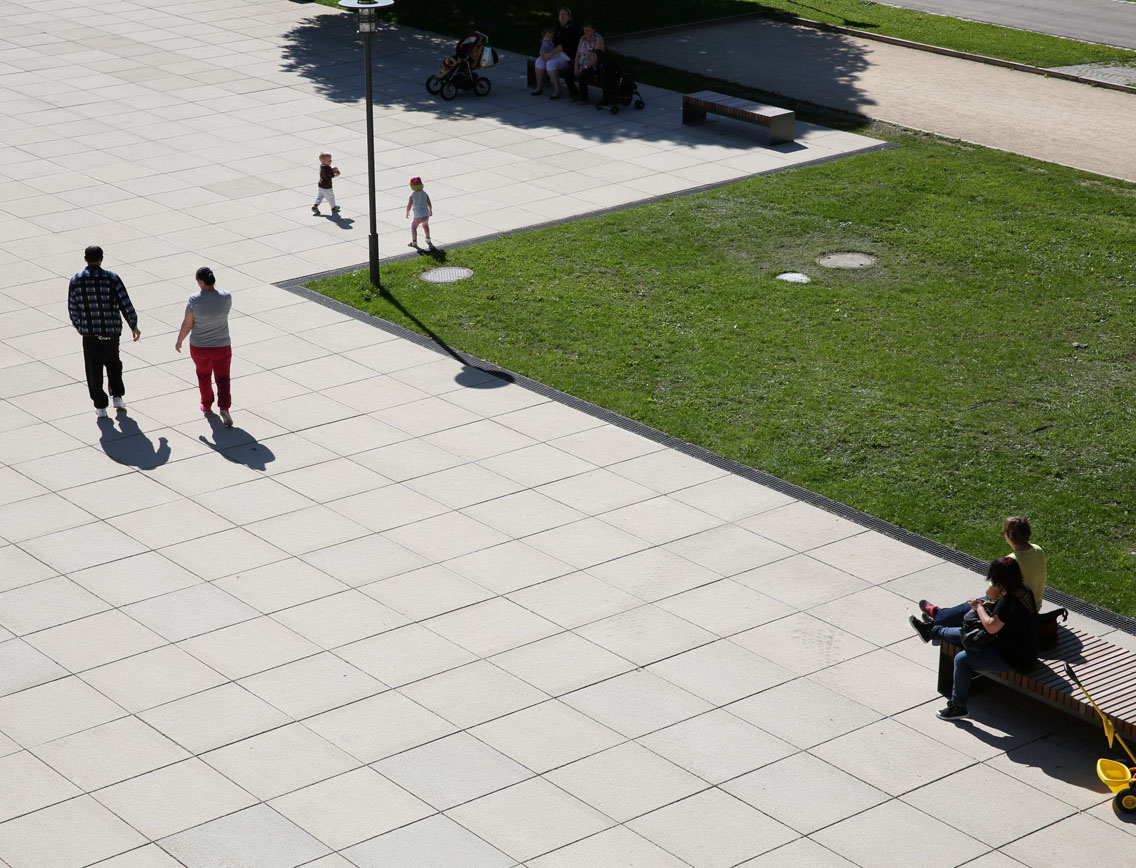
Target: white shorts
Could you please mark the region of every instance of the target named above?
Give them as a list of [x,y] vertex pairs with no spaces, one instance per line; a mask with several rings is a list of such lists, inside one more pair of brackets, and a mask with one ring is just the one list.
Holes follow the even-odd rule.
[[564,54],[560,54],[546,60],[538,56],[535,62],[535,68],[546,70],[551,73],[553,73],[570,65],[568,59]]

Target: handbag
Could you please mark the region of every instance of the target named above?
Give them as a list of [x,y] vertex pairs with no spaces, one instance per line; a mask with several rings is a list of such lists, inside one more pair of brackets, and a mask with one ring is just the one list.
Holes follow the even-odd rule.
[[1036,616],[1040,649],[1045,651],[1053,650],[1058,644],[1057,634],[1058,626],[1058,617],[1067,622],[1068,612],[1066,608],[1059,608]]
[[[984,627],[976,610],[971,609],[964,614],[960,632],[960,640],[964,650],[971,651],[986,647],[996,642],[996,634],[989,633]],[[982,606],[988,606],[988,603],[983,603]]]

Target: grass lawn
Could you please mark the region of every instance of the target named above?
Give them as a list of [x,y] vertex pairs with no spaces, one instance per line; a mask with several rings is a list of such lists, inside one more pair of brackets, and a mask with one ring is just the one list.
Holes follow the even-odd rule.
[[[1130,51],[879,4],[861,0],[625,0],[619,3],[571,3],[578,23],[594,17],[600,32],[608,37],[646,29],[753,12],[799,17],[1046,68],[1086,63],[1119,62],[1136,58],[1136,53]],[[510,0],[398,0],[383,17],[419,28],[457,36],[476,28],[488,33],[496,47],[535,54],[540,29],[553,20],[559,4]],[[337,0],[317,0],[334,7]]]
[[[384,281],[394,300],[447,343],[746,464],[754,466],[980,557],[1001,555],[1000,522],[1010,512],[1030,515],[1038,542],[1049,551],[1051,584],[1115,611],[1136,616],[1136,529],[1131,504],[1136,485],[1136,186],[1009,155],[912,134],[891,133],[903,147],[759,178],[711,191],[451,251],[447,263],[474,269],[473,279],[439,287],[416,278],[435,262],[427,257],[384,266]],[[313,288],[388,320],[416,327],[389,299],[369,293],[363,273],[323,281]],[[870,271],[831,271],[814,264],[818,254],[847,250],[870,252],[881,261]],[[815,282],[798,286],[773,279],[781,270],[804,270]]]

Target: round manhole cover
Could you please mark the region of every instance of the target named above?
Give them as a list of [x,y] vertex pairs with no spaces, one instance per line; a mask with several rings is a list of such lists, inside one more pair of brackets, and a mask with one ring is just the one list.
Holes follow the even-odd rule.
[[423,280],[434,283],[449,283],[472,277],[474,273],[471,269],[463,267],[447,266],[430,269],[424,272],[420,276]]
[[805,274],[797,272],[787,272],[776,275],[776,279],[796,283],[809,283],[811,279]]
[[877,258],[869,254],[857,252],[838,252],[824,255],[818,258],[817,263],[826,268],[838,268],[851,269],[871,267],[877,263]]

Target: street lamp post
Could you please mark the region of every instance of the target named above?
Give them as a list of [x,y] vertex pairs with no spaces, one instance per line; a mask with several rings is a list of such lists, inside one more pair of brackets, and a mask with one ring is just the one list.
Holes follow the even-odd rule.
[[357,12],[359,31],[364,36],[364,49],[368,167],[370,232],[369,239],[369,260],[370,282],[377,287],[381,287],[378,246],[375,177],[372,83],[372,63],[371,44],[376,25],[377,9],[393,5],[394,0],[339,0],[338,6]]

